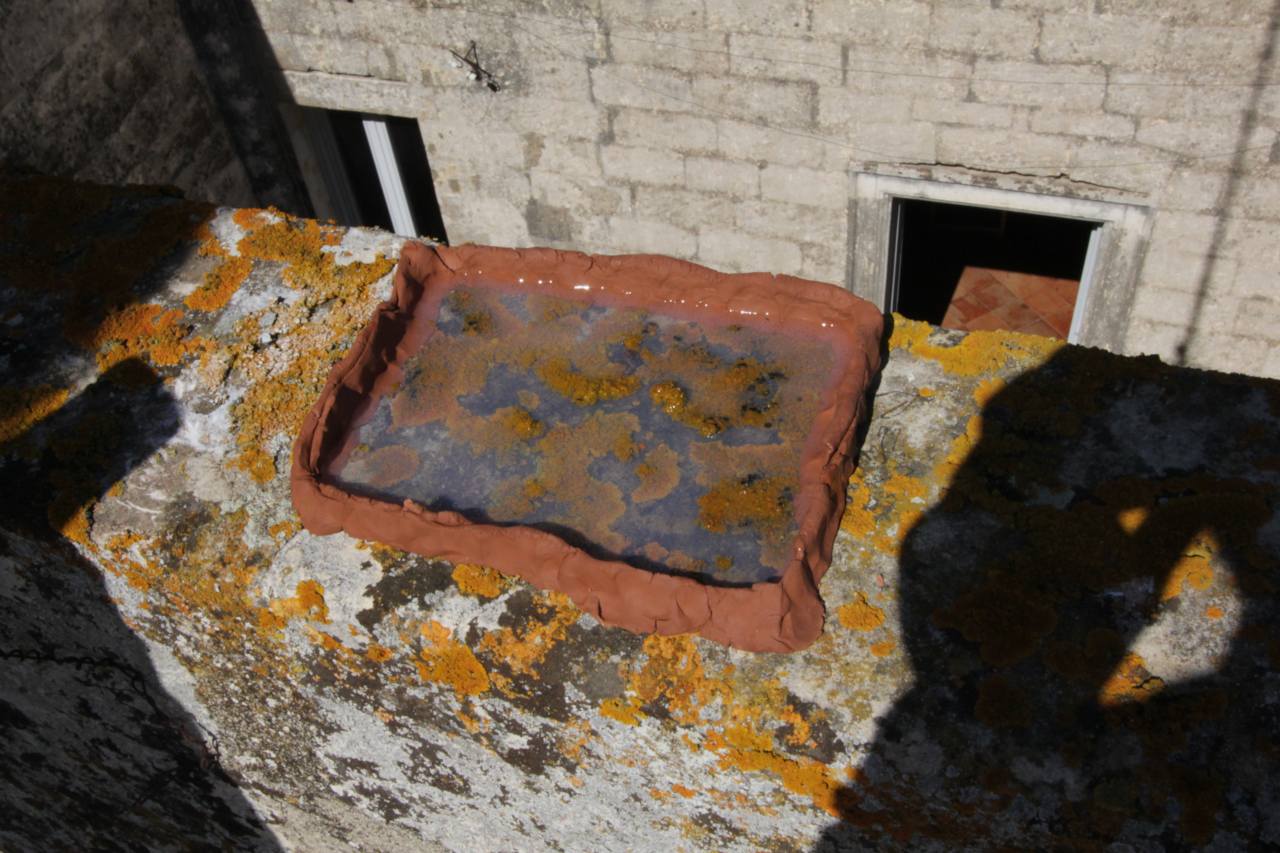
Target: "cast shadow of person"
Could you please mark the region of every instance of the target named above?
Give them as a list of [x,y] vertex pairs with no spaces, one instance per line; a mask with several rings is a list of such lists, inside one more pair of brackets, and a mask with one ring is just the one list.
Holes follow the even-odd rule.
[[[105,370],[88,386],[46,417],[0,443],[0,665],[0,845],[8,849],[229,849],[278,850],[280,845],[218,762],[217,742],[162,685],[149,649],[116,609],[98,566],[81,554],[60,531],[82,536],[81,511],[165,445],[180,428],[180,407],[158,374],[142,359],[128,357]],[[31,191],[0,193],[11,201],[0,237],[0,282],[22,322],[5,327],[4,383],[19,386],[57,374],[57,365],[84,358],[63,334],[70,310],[100,322],[107,311],[145,300],[164,277],[153,270],[158,258],[117,260],[114,272],[93,265],[82,271],[92,282],[122,270],[113,305],[58,303],[60,280],[85,258],[110,257],[110,244],[85,233],[60,246],[58,234],[23,235],[22,222],[51,223],[22,206],[40,191],[19,181]],[[154,213],[152,201],[106,205],[97,214],[103,227],[128,238],[138,218]],[[60,182],[47,191],[62,198],[69,233],[75,233],[76,187]],[[176,246],[193,234],[184,217],[173,217],[158,244]],[[38,276],[37,286],[24,289],[14,283],[22,273]],[[182,204],[162,196],[155,204]],[[27,237],[48,240],[42,244],[24,242]],[[36,255],[52,245],[48,259]]]
[[1182,849],[1218,840],[1243,850],[1280,844],[1280,645],[1276,639],[1280,484],[1280,386],[1070,348],[998,391],[981,412],[981,437],[959,464],[947,492],[905,536],[899,559],[900,635],[914,675],[909,689],[879,722],[877,735],[854,779],[837,797],[841,821],[824,832],[814,850],[911,849],[1101,849],[1120,839],[1139,849]]

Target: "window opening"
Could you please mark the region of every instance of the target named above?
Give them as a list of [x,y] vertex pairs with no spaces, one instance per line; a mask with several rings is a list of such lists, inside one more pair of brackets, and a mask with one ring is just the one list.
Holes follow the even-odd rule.
[[894,198],[890,228],[887,292],[889,305],[907,317],[955,329],[970,331],[998,329],[1069,339],[1077,331],[1100,224],[1094,221],[916,199]]
[[380,227],[405,236],[422,236],[447,244],[447,236],[435,191],[426,149],[417,122],[408,118],[312,108],[303,108],[306,144],[311,150],[318,174],[308,176],[317,213],[344,225]]

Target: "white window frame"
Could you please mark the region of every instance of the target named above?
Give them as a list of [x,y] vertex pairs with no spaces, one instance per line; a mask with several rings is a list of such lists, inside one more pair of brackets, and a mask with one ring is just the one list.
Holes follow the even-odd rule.
[[850,255],[846,287],[889,312],[897,307],[897,279],[901,224],[894,215],[895,199],[922,200],[1081,220],[1097,224],[1090,235],[1068,341],[1122,352],[1150,222],[1150,209],[1127,203],[1078,198],[863,172],[852,172],[850,190]]

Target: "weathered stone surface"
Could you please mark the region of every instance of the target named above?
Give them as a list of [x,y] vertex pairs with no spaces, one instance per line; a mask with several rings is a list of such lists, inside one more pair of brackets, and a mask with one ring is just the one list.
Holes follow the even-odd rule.
[[328,372],[386,290],[400,239],[380,232],[336,230],[262,211],[213,210],[172,198],[39,181],[0,188],[0,326],[4,336],[0,458],[6,487],[0,524],[0,798],[0,839],[10,848],[213,844],[237,849],[834,850],[1101,847],[1115,841],[1142,850],[1212,843],[1223,849],[1280,844],[1280,644],[1275,629],[1280,578],[1280,384],[1188,370],[1012,334],[956,334],[899,320],[831,567],[821,586],[830,617],[824,637],[799,655],[750,655],[687,637],[645,638],[601,626],[563,600],[473,565],[452,566],[339,536],[317,538],[300,530],[289,504],[286,471],[290,440]]

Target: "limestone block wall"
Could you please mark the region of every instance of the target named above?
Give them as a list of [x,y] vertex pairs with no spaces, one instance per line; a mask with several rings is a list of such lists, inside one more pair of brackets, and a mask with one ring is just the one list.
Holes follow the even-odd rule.
[[[1280,95],[1271,52],[1278,9],[1258,0],[1206,3],[1189,0],[1025,0],[985,3],[913,0],[768,0],[747,4],[717,0],[546,0],[542,3],[255,0],[254,6],[294,98],[300,104],[412,116],[420,119],[449,235],[455,240],[513,245],[542,244],[602,252],[664,252],[727,270],[764,269],[852,285],[850,193],[851,173],[874,172],[1131,204],[1149,210],[1146,244],[1133,295],[1115,308],[1121,332],[1112,347],[1224,370],[1280,377],[1280,239],[1280,170],[1276,140]],[[455,66],[448,50],[463,52],[474,39],[483,65],[502,82],[493,93]]]
[[177,186],[192,198],[234,205],[252,204],[258,199],[207,86],[173,0],[17,0],[0,4],[0,166],[114,184],[139,183]]

